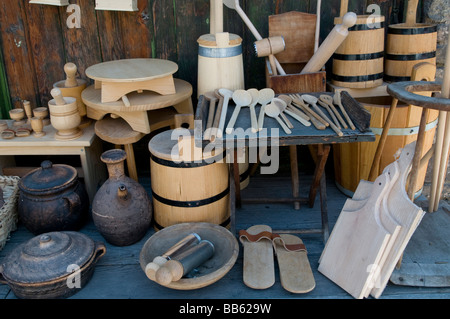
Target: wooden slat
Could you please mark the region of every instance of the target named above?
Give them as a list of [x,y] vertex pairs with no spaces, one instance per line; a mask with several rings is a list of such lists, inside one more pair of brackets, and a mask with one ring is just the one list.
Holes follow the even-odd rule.
[[173,6],[174,2],[170,0],[152,0],[151,12],[148,13],[151,14],[152,29],[154,36],[152,43],[152,51],[153,57],[171,60],[172,61],[178,61],[177,55],[176,34],[174,8]]
[[95,11],[95,2],[88,0],[78,0],[75,2],[70,2],[79,5],[80,8],[81,28],[67,28],[67,20],[71,14],[67,12],[67,7],[60,7],[61,22],[61,26],[65,50],[66,62],[72,62],[76,64],[78,69],[79,77],[88,80],[85,74],[85,70],[90,66],[98,63],[102,61],[101,51],[97,25],[97,19]]
[[28,30],[24,6],[24,1],[0,1],[0,33],[4,55],[5,69],[8,81],[10,94],[13,107],[21,107],[21,99],[31,100],[32,104],[37,102],[37,87],[34,68],[31,58],[30,46],[28,38]]
[[119,17],[119,12],[115,11],[96,10],[98,25],[98,31],[100,43],[102,57],[102,61],[108,61],[121,59],[125,58],[123,38],[121,33]]
[[63,69],[65,62],[61,27],[60,29],[59,12],[58,7],[52,6],[33,5],[26,3],[25,8],[29,33],[29,38],[32,57],[35,70],[39,95],[38,101],[38,105],[43,106],[47,106],[50,99],[52,99],[50,92],[54,83],[64,78],[64,73]]

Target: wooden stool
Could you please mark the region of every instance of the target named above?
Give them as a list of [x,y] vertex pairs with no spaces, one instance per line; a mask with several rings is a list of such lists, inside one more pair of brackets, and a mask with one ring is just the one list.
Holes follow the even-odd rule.
[[127,156],[126,160],[129,174],[129,177],[137,181],[138,181],[137,171],[135,161],[133,146],[132,144],[139,141],[145,134],[140,132],[134,131],[128,123],[124,119],[120,118],[114,119],[110,117],[106,117],[95,123],[95,134],[101,139],[115,145],[123,145]]

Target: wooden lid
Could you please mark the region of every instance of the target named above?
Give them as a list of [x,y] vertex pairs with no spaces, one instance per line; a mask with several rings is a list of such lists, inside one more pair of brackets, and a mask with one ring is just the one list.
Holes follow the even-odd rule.
[[[218,46],[216,39],[216,35],[212,34],[206,34],[201,36],[200,36],[198,40],[196,41],[200,44],[199,45],[212,47],[214,46]],[[235,34],[229,33],[229,40],[228,44],[229,46],[233,46],[238,45],[242,43],[242,38],[239,36]]]
[[160,59],[155,59],[142,58],[138,59],[127,59],[110,61],[97,64],[87,68],[85,72],[88,77],[95,80],[109,82],[125,82],[144,81],[154,79],[171,75],[178,71],[178,65],[172,61]]
[[151,139],[149,143],[149,150],[152,155],[165,160],[174,161],[186,161],[184,162],[203,160],[219,155],[218,151],[223,154],[223,149],[214,149],[212,151],[205,151],[201,148],[195,146],[194,131],[185,129],[176,129],[174,130],[169,130],[158,134]]

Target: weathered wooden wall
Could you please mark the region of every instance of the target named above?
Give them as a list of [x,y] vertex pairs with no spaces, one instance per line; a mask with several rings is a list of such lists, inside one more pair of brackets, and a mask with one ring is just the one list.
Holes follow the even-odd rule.
[[[79,5],[81,9],[81,28],[68,28],[66,22],[72,12],[66,12],[67,8],[45,5],[29,4],[27,0],[0,1],[0,42],[4,60],[0,62],[0,102],[1,116],[5,116],[9,107],[21,107],[21,100],[31,100],[33,107],[48,105],[52,84],[65,78],[63,67],[68,61],[78,64],[80,76],[85,79],[85,69],[94,64],[104,61],[127,58],[150,57],[167,59],[178,63],[180,69],[175,76],[192,83],[195,94],[197,79],[197,40],[200,35],[209,33],[209,0],[138,0],[138,12],[95,11],[95,0],[71,0],[70,3]],[[263,37],[268,35],[267,19],[269,15],[292,11],[316,13],[317,0],[241,0],[240,5]],[[235,11],[224,7],[224,30],[241,36],[244,41],[244,50],[245,82],[247,87],[263,88],[265,84],[263,60],[254,56],[253,51],[254,38]],[[390,21],[394,7],[403,8],[403,0],[349,0],[349,10],[364,15],[366,6],[373,3],[380,5],[382,14],[386,16],[386,21]],[[333,26],[333,18],[338,15],[340,0],[322,1],[321,39],[324,39]]]

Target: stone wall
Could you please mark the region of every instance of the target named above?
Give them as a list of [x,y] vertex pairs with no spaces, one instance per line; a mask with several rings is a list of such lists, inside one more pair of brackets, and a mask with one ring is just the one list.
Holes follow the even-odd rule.
[[425,18],[424,21],[426,23],[438,24],[437,45],[437,72],[436,76],[437,80],[442,80],[445,62],[445,57],[448,44],[448,40],[450,28],[450,0],[424,0],[424,14]]

